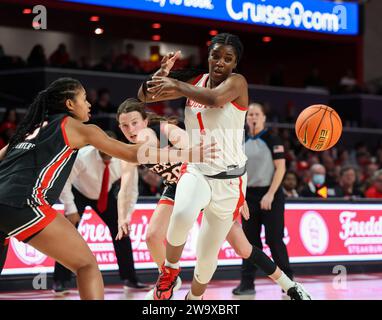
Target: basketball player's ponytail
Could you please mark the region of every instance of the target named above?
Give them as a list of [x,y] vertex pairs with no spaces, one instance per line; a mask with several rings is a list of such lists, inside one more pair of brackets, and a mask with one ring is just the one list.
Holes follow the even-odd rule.
[[82,86],[79,81],[71,78],[60,78],[49,85],[47,89],[40,91],[34,100],[30,105],[24,117],[16,129],[15,133],[9,142],[9,145],[7,149],[7,153],[20,142],[24,141],[25,137],[30,134],[39,127],[41,127],[46,118],[47,115],[59,114],[60,113],[65,113],[70,114],[65,104],[67,99],[73,99],[78,91]]

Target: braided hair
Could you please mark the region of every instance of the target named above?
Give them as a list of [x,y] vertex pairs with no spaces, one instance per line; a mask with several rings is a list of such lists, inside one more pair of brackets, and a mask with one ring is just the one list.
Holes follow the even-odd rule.
[[219,44],[230,45],[233,47],[236,53],[237,63],[239,63],[243,53],[244,47],[238,36],[228,33],[220,33],[211,39],[211,43],[209,47],[208,48],[208,54],[212,50],[215,44]]
[[10,139],[8,148],[6,149],[8,154],[16,145],[24,140],[28,134],[32,133],[38,128],[42,126],[47,116],[56,114],[65,113],[70,115],[69,111],[66,106],[65,103],[67,99],[73,99],[77,93],[82,87],[82,85],[78,80],[70,78],[59,78],[53,82],[44,90],[40,91],[34,100],[30,105],[23,119],[17,127],[14,136]]

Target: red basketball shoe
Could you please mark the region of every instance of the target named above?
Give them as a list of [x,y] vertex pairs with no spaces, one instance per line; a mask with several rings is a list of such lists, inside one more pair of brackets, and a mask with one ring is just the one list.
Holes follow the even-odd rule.
[[155,287],[154,290],[153,294],[154,300],[169,300],[172,298],[173,294],[174,288],[176,285],[178,276],[180,272],[180,268],[178,269],[173,269],[173,268],[162,265],[160,274]]

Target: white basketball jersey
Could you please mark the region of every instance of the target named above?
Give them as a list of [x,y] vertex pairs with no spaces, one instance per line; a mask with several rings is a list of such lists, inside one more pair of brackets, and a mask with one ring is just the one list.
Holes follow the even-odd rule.
[[[233,102],[229,102],[220,107],[211,107],[203,105],[190,99],[187,99],[185,109],[185,124],[187,133],[192,140],[192,145],[199,143],[202,135],[206,143],[210,143],[212,136],[220,151],[219,158],[214,160],[213,163],[208,163],[194,164],[200,171],[203,175],[213,175],[231,170],[235,168],[243,167],[245,165],[247,158],[244,152],[243,145],[245,119],[247,108],[239,105]],[[204,74],[195,80],[194,85],[200,87],[206,87],[209,76],[209,74]]]

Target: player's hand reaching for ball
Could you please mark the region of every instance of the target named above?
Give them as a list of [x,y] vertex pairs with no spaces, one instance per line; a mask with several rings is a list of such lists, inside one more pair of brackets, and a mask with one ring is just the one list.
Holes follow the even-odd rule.
[[181,55],[181,51],[177,51],[175,52],[171,52],[165,55],[162,59],[161,63],[161,67],[157,73],[154,75],[163,76],[168,76],[175,63],[177,59],[179,59]]
[[152,99],[161,98],[165,98],[167,95],[171,95],[177,93],[178,89],[178,80],[166,77],[154,76],[153,75],[152,80],[151,80],[147,82],[148,88],[147,90],[152,94]]

